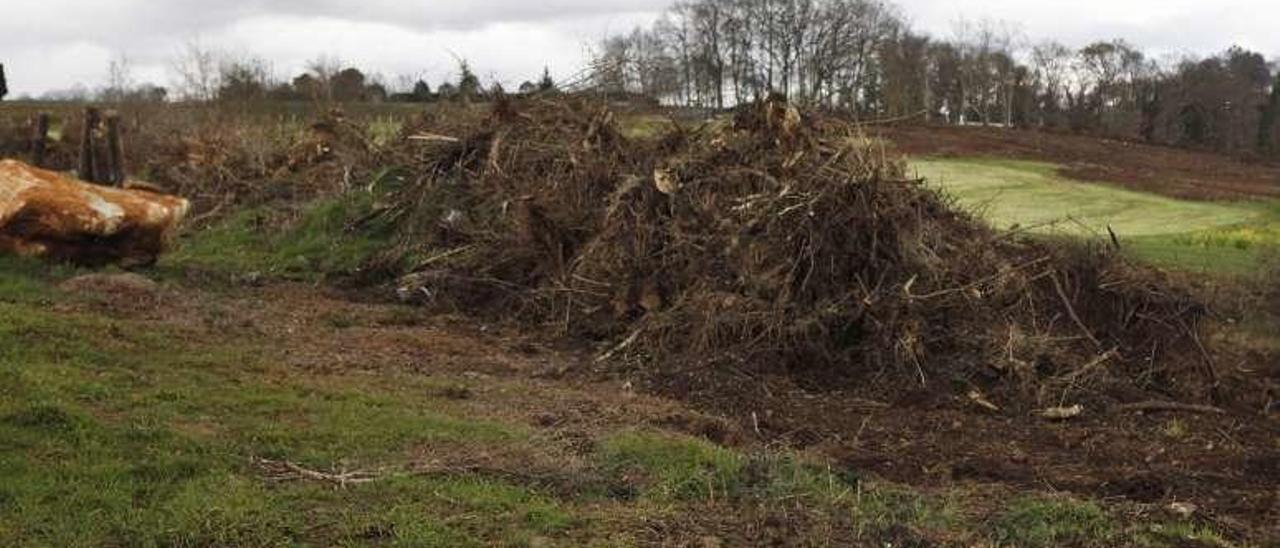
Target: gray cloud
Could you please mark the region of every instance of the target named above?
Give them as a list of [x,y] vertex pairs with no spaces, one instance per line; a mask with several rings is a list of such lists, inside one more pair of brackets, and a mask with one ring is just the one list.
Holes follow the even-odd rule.
[[649,23],[668,4],[667,0],[586,0],[514,1],[372,0],[358,3],[338,0],[145,1],[141,0],[45,0],[8,7],[0,21],[0,61],[8,64],[11,91],[17,94],[69,88],[80,82],[92,86],[102,83],[108,61],[115,55],[126,54],[132,61],[137,79],[167,84],[166,66],[186,41],[197,40],[205,46],[241,54],[260,55],[272,61],[283,77],[300,70],[307,59],[324,53],[386,75],[423,73],[436,82],[452,73],[455,54],[471,59],[480,73],[508,84],[535,76],[547,64],[566,74],[584,62],[583,49],[609,32]]
[[[607,33],[650,22],[671,0],[335,0],[41,0],[6,6],[0,21],[0,60],[9,66],[11,87],[15,93],[32,93],[84,83],[92,86],[102,82],[110,56],[124,52],[134,61],[137,79],[167,83],[166,64],[184,42],[196,36],[208,46],[267,57],[284,76],[301,68],[307,58],[328,53],[385,75],[424,74],[435,83],[451,74],[454,53],[470,58],[481,74],[510,84],[536,74],[547,63],[560,74],[572,72],[584,61],[583,48]],[[957,17],[998,19],[1017,23],[1029,39],[1052,37],[1077,46],[1092,40],[1122,37],[1158,53],[1212,52],[1237,44],[1280,56],[1280,35],[1271,28],[1280,17],[1280,4],[1272,0],[1069,0],[900,0],[902,11],[918,29],[946,37]]]
[[1122,38],[1155,52],[1164,53],[1194,52],[1203,53],[1220,51],[1237,44],[1255,49],[1269,55],[1280,55],[1280,35],[1274,31],[1275,22],[1280,20],[1280,4],[1272,0],[1221,0],[1213,3],[1200,0],[1045,0],[1030,2],[1019,0],[904,0],[901,5],[918,27],[946,37],[957,17],[988,18],[1015,23],[1032,40],[1052,38],[1077,46],[1096,40]]
[[216,30],[242,20],[264,16],[322,17],[358,22],[383,23],[424,31],[476,29],[492,23],[515,22],[551,23],[620,13],[657,12],[670,4],[670,0],[553,0],[531,1],[491,0],[367,0],[356,2],[344,0],[167,0],[160,2],[137,0],[42,0],[5,8],[5,17],[0,20],[0,47],[64,40],[85,39],[110,43],[144,41],[149,37],[199,34]]

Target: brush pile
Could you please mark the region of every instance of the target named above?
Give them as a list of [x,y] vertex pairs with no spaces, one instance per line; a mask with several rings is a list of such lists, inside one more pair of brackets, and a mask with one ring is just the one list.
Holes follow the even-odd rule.
[[491,116],[453,116],[408,127],[405,144],[389,158],[404,167],[384,182],[392,189],[381,207],[359,225],[399,231],[401,244],[383,263],[413,266],[399,282],[400,295],[464,312],[546,325],[574,338],[608,342],[610,362],[642,362],[650,372],[662,367],[698,384],[725,371],[786,374],[833,383],[906,387],[952,383],[1021,393],[1039,401],[1058,398],[1063,391],[1120,378],[1128,385],[1185,393],[1204,386],[1212,370],[1193,360],[1164,360],[1169,356],[1195,356],[1202,305],[1156,273],[1134,268],[1101,249],[1035,243],[989,230],[922,185],[904,177],[904,168],[842,121],[806,116],[778,99],[742,108],[731,123],[713,123],[693,132],[674,127],[654,140],[627,141],[610,112],[585,100],[500,102]]
[[[131,105],[121,114],[125,164],[131,176],[139,177],[166,191],[192,199],[195,212],[202,215],[219,204],[299,201],[344,190],[346,184],[369,174],[354,171],[357,166],[374,165],[369,160],[376,155],[369,128],[359,119],[352,119],[336,109],[325,112],[313,123],[281,114],[238,110],[232,105],[138,105]],[[46,151],[39,167],[65,173],[78,169],[84,119],[76,109],[53,116],[59,130],[46,143]],[[31,119],[0,117],[0,158],[31,158],[34,115]]]
[[280,198],[296,200],[341,190],[341,185],[352,180],[351,167],[363,163],[372,153],[366,128],[348,119],[337,109],[328,112],[310,125],[283,123],[258,123],[234,118],[227,122],[209,121],[200,127],[200,131],[183,133],[179,128],[156,128],[135,138],[135,145],[149,152],[141,160],[142,172],[151,173],[155,181],[174,191],[206,204],[223,200],[260,202]]

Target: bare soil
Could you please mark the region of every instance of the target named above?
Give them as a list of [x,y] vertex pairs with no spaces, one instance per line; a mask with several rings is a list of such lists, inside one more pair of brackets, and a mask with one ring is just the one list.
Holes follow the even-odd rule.
[[[758,423],[760,439],[781,442],[821,452],[846,469],[872,472],[880,477],[918,487],[996,487],[1008,492],[1045,491],[1070,493],[1083,497],[1164,507],[1174,502],[1192,502],[1230,531],[1253,531],[1251,538],[1280,538],[1280,446],[1280,419],[1261,416],[1258,410],[1236,410],[1222,416],[1180,413],[1143,414],[1089,406],[1078,420],[1053,423],[1027,413],[985,410],[961,395],[922,393],[915,397],[877,404],[849,392],[824,393],[805,390],[784,379],[766,379],[760,384],[759,396],[735,405],[743,429]],[[725,408],[723,401],[708,400],[695,407],[707,410]]]

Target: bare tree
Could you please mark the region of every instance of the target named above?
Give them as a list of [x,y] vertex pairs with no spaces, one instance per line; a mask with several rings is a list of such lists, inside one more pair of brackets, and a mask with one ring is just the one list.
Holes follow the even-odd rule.
[[606,38],[594,51],[593,77],[603,90],[647,94],[675,104],[722,107],[780,92],[795,102],[841,108],[857,116],[911,117],[923,111],[926,122],[939,115],[944,122],[1065,127],[1080,132],[1097,132],[1149,141],[1240,151],[1252,148],[1280,155],[1280,112],[1274,70],[1260,54],[1236,48],[1215,56],[1162,65],[1122,40],[1101,41],[1076,51],[1051,41],[1028,47],[1020,29],[1005,22],[959,19],[948,37],[931,37],[913,32],[890,0],[679,0],[653,26]]
[[98,95],[103,101],[121,103],[129,96],[135,84],[133,76],[132,63],[129,57],[123,53],[117,53],[109,60],[107,71],[107,84]]
[[1053,41],[1045,41],[1033,47],[1031,51],[1031,58],[1034,82],[1039,91],[1037,99],[1038,124],[1042,127],[1056,125],[1059,121],[1055,118],[1064,107],[1067,84],[1072,77],[1074,61],[1074,52],[1063,44]]
[[205,47],[195,38],[186,42],[175,57],[170,61],[169,68],[177,95],[186,100],[207,101],[214,99],[220,85],[219,78],[219,53]]
[[254,56],[245,56],[234,58],[226,55],[219,63],[218,87],[216,94],[217,99],[224,101],[248,101],[265,99],[269,93],[277,84],[271,64],[265,58]]
[[989,20],[972,21],[962,18],[953,25],[953,40],[961,56],[960,79],[961,106],[960,123],[967,123],[970,114],[976,115],[984,125],[991,123],[993,113],[1003,111],[1006,123],[1011,121],[1009,106],[1009,88],[1011,84],[1013,47],[1016,31],[1006,23]]
[[341,59],[332,55],[325,54],[318,56],[307,62],[306,66],[307,72],[314,80],[313,90],[315,95],[312,99],[323,101],[330,101],[334,100],[333,89],[333,83],[334,79],[342,69],[343,65]]

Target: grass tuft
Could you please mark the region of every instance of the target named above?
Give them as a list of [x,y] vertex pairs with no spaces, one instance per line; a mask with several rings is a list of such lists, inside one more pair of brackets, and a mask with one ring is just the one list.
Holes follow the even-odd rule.
[[257,208],[238,212],[212,227],[192,235],[163,260],[162,265],[170,269],[193,269],[231,276],[253,273],[284,279],[315,281],[331,276],[353,275],[373,256],[388,246],[391,238],[389,232],[378,230],[348,230],[349,223],[367,214],[372,209],[372,198],[369,194],[353,193],[340,198],[320,200],[310,205],[294,220],[282,219],[269,208]]
[[81,420],[70,413],[57,406],[36,404],[7,415],[0,419],[0,423],[22,429],[39,431],[47,433],[58,433],[73,432],[79,428]]
[[638,489],[642,497],[662,501],[714,500],[727,498],[741,491],[744,483],[745,457],[700,439],[656,433],[634,431],[612,435],[601,444],[601,454],[606,472],[612,477]]
[[1113,544],[1116,528],[1110,516],[1100,507],[1093,503],[1070,500],[1051,500],[1035,498],[1024,498],[1013,502],[1005,512],[993,523],[993,536],[1002,545],[1025,547],[1099,546]]

